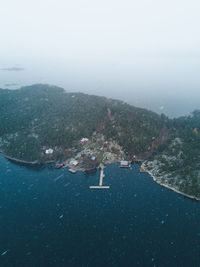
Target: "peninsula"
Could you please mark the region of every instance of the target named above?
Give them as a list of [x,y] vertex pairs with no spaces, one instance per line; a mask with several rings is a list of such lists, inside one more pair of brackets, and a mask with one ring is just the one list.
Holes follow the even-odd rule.
[[188,116],[175,119],[169,119],[164,114],[160,115],[148,110],[132,106],[122,101],[80,93],[68,92],[61,88],[54,86],[38,84],[24,87],[17,90],[0,89],[0,149],[4,155],[13,160],[25,163],[36,163],[55,162],[57,168],[63,165],[75,167],[81,170],[97,168],[101,163],[105,164],[123,160],[134,161],[143,160],[141,170],[149,172],[156,182],[199,200],[200,196],[200,137],[199,133],[200,127],[200,111],[195,111]]

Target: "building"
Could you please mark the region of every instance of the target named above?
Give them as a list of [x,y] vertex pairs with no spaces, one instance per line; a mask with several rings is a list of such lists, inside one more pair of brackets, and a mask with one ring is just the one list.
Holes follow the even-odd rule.
[[80,141],[81,144],[87,143],[89,140],[88,138],[82,138]]
[[50,149],[45,150],[45,154],[53,154],[53,149],[49,148]]
[[127,161],[121,161],[120,163],[120,167],[123,168],[128,168],[129,166],[129,162]]
[[71,152],[72,150],[72,148],[66,148],[65,151],[67,152]]
[[78,161],[76,160],[71,160],[70,163],[71,166],[77,166],[78,165]]

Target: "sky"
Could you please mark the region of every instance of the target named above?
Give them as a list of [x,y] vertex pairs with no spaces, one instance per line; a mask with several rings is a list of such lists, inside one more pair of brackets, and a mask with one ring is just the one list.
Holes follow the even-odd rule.
[[78,91],[121,99],[135,105],[148,108],[158,112],[163,112],[170,116],[177,116],[185,114],[196,108],[200,108],[200,104],[198,100],[200,96],[200,36],[199,32],[200,18],[199,14],[200,2],[196,0],[170,0],[166,1],[158,0],[142,0],[138,1],[132,0],[75,0],[71,1],[65,0],[7,0],[1,2],[0,15],[0,33],[1,39],[0,48],[0,86],[13,88],[34,83],[45,83],[58,85],[69,91]]

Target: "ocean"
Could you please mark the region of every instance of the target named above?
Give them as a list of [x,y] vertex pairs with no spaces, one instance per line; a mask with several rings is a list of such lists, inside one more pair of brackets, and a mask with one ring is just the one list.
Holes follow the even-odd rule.
[[155,183],[147,173],[139,173],[139,165],[135,164],[129,169],[121,169],[117,163],[109,165],[104,169],[105,175],[103,185],[109,185],[110,189],[100,190],[90,189],[89,185],[98,185],[99,177],[99,170],[95,173],[87,175],[82,172],[74,174],[69,173],[67,169],[56,169],[51,165],[39,168],[29,168],[12,163],[0,155],[0,267],[21,267],[78,266],[82,267],[131,266],[200,266],[200,203],[184,197]]

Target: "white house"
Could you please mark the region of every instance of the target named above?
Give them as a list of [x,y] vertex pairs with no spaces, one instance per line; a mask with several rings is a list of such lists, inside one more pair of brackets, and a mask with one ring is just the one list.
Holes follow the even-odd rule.
[[82,143],[86,143],[90,140],[87,138],[82,138],[80,141],[80,143],[84,144]]
[[95,156],[92,156],[91,159],[92,160],[94,161],[96,158]]
[[45,154],[52,154],[53,153],[53,149],[49,148],[50,149],[45,150]]
[[129,167],[129,162],[124,160],[120,162],[120,166],[121,168],[125,168]]
[[77,166],[78,165],[78,161],[76,160],[71,160],[70,163],[71,166]]

